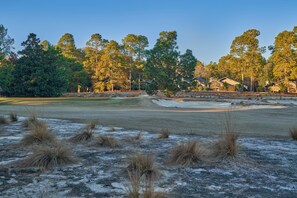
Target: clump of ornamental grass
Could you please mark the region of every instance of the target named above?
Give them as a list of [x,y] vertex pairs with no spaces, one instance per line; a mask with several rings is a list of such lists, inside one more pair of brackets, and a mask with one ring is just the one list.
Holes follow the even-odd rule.
[[82,130],[83,131],[79,133],[70,138],[69,141],[74,142],[72,143],[77,143],[82,142],[89,141],[93,139],[94,135],[93,129],[94,129],[96,125],[93,123],[88,123],[86,127]]
[[30,126],[38,124],[40,122],[36,116],[35,115],[31,115],[30,117],[23,121],[22,126],[26,128],[28,128]]
[[138,141],[142,139],[141,133],[140,133],[136,134],[136,135],[132,137],[132,140],[134,140]]
[[238,147],[237,143],[238,135],[236,132],[230,131],[229,132],[225,132],[221,135],[220,139],[216,142],[214,146],[212,156],[218,158],[234,157],[237,155],[238,151]]
[[45,169],[47,169],[63,165],[71,164],[76,162],[77,161],[70,149],[64,146],[63,147],[60,143],[55,145],[49,146],[47,145],[37,146],[32,149],[34,149],[32,154],[23,160],[20,161],[16,163],[16,167],[23,168],[33,167],[37,167]]
[[154,185],[154,181],[150,181],[146,179],[142,176],[141,175],[140,171],[133,172],[128,171],[129,179],[131,187],[130,186],[127,190],[128,194],[127,197],[130,198],[142,198],[140,197],[147,198],[164,198],[166,197],[164,193],[160,192],[155,192]]
[[10,121],[13,122],[17,122],[18,120],[17,113],[13,112],[12,111],[9,115]]
[[120,146],[118,142],[115,138],[106,136],[101,136],[97,138],[96,138],[93,144],[92,144],[93,146],[106,147],[115,148]]
[[129,162],[129,164],[127,168],[128,172],[129,172],[134,175],[137,173],[141,175],[139,176],[145,176],[146,179],[151,180],[152,180],[158,177],[159,175],[159,171],[155,166],[154,157],[151,155],[145,155],[137,154],[131,158]]
[[33,122],[29,123],[29,131],[25,135],[21,141],[20,144],[26,146],[32,145],[35,144],[45,144],[43,143],[49,144],[54,143],[56,142],[56,138],[54,134],[52,134],[50,130],[48,128],[47,124],[39,121],[37,122]]
[[169,130],[167,129],[162,129],[158,138],[161,139],[169,138]]
[[184,143],[179,145],[171,151],[169,161],[169,163],[177,165],[188,166],[192,165],[201,161],[202,157],[202,152],[197,143],[198,142],[187,142],[189,143]]
[[238,143],[237,145],[238,134],[235,129],[234,124],[233,124],[230,112],[228,112],[225,116],[224,131],[219,139],[214,145],[212,156],[218,158],[234,157],[237,155],[238,151]]
[[0,124],[7,124],[8,123],[7,119],[3,116],[0,116]]
[[161,198],[165,197],[165,194],[161,192],[155,192],[154,188],[154,184],[155,180],[159,174],[159,170],[154,167],[154,160],[152,156],[150,155],[142,156],[144,155],[137,154],[137,155],[132,158],[131,157],[130,163],[127,169],[130,183],[131,187],[128,188],[128,197],[131,198],[138,198],[142,197],[147,198]]
[[291,128],[289,129],[290,135],[293,140],[297,140],[297,127],[293,128]]

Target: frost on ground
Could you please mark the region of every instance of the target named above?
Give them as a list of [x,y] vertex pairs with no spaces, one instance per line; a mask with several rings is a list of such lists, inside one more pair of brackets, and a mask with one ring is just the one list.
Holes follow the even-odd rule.
[[220,109],[237,109],[239,110],[258,109],[286,108],[288,106],[296,106],[297,104],[297,100],[267,100],[263,99],[263,100],[231,99],[221,99],[217,101],[193,101],[171,100],[159,99],[155,99],[151,101],[160,106],[166,107],[181,108],[205,109],[213,109],[211,108]]
[[[79,159],[77,163],[47,170],[36,168],[19,169],[10,167],[13,162],[24,158],[31,153],[31,149],[15,146],[24,135],[24,130],[21,125],[22,118],[17,122],[12,124],[0,126],[0,191],[1,197],[125,197],[130,186],[126,169],[129,163],[129,158],[135,153],[154,154],[157,166],[162,174],[155,184],[155,190],[163,192],[169,197],[296,197],[297,191],[297,143],[288,139],[254,138],[239,138],[240,150],[238,157],[210,163],[202,163],[189,167],[171,166],[166,163],[171,149],[180,143],[194,140],[207,144],[217,138],[216,136],[180,135],[170,135],[168,139],[158,139],[159,134],[153,134],[148,132],[128,130],[116,127],[110,128],[96,125],[95,136],[106,135],[116,138],[121,146],[117,148],[111,148],[93,147],[88,144],[71,144],[65,140],[82,129],[84,124],[63,120],[51,119],[43,119],[62,142],[71,147]],[[139,132],[142,137],[138,140],[132,140]]]

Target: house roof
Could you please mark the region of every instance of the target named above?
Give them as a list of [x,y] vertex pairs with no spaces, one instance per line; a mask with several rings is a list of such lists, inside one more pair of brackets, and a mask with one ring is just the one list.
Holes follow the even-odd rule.
[[234,80],[227,77],[226,77],[219,79],[220,82],[229,84],[230,85],[234,85],[241,84],[239,82]]

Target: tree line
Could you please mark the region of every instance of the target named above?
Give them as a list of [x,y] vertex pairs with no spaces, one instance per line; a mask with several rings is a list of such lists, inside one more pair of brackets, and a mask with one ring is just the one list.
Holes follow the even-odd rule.
[[122,90],[145,90],[149,93],[153,93],[159,90],[167,94],[175,93],[180,90],[190,90],[195,89],[195,77],[202,77],[206,79],[228,77],[241,82],[241,84],[248,84],[250,91],[258,91],[266,84],[272,82],[280,82],[285,86],[291,80],[297,80],[297,26],[291,31],[284,31],[277,35],[273,46],[269,46],[272,55],[266,60],[262,55],[266,49],[260,46],[257,38],[260,34],[259,30],[252,29],[235,38],[230,46],[230,53],[220,59],[218,63],[212,62],[206,65],[195,58],[189,48],[183,55],[178,49],[176,31],[161,32],[155,44],[152,49],[148,49],[148,38],[142,35],[129,34],[119,43],[113,40],[104,39],[99,33],[93,34],[82,49],[76,47],[74,38],[72,34],[67,33],[62,36],[56,45],[52,44],[45,40],[41,42],[39,38],[33,33],[29,34],[27,40],[22,43],[23,50],[14,53],[13,48],[14,41],[7,33],[7,29],[0,24],[0,90],[2,94],[9,96],[38,96],[43,97],[58,96],[66,92],[75,92],[79,91],[96,92]]

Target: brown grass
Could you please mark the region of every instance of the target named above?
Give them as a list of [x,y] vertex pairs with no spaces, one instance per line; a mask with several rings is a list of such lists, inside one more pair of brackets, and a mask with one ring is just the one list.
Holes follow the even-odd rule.
[[161,139],[169,138],[169,130],[167,129],[162,129],[158,138]]
[[293,140],[297,140],[297,127],[293,128],[291,128],[289,129],[290,135]]
[[132,139],[138,141],[142,139],[141,133],[139,133],[132,138]]
[[118,142],[115,138],[106,136],[101,136],[97,138],[96,138],[93,144],[93,146],[107,147],[114,148],[118,147],[120,146]]
[[237,143],[238,135],[236,132],[225,132],[214,146],[213,154],[211,154],[215,157],[223,158],[228,157],[234,157],[237,155],[238,151],[238,147]]
[[84,142],[87,141],[92,140],[94,136],[93,130],[95,127],[94,123],[89,123],[83,130],[81,133],[77,134],[69,139],[69,141],[73,142],[74,143]]
[[56,142],[56,138],[49,130],[47,124],[39,121],[37,122],[31,122],[29,128],[30,129],[28,133],[23,138],[20,143],[22,145],[27,146],[35,144],[51,143],[55,143]]
[[39,146],[34,148],[33,154],[32,154],[23,160],[18,162],[15,167],[25,168],[32,167],[38,167],[47,169],[50,168],[54,167],[73,163],[77,161],[73,155],[73,154],[70,149],[69,149],[59,144],[56,145],[51,147],[47,146]]
[[9,115],[10,119],[11,122],[15,122],[18,121],[18,118],[16,113],[15,112],[11,112]]
[[145,155],[137,154],[131,158],[129,164],[127,168],[129,172],[131,172],[133,175],[138,172],[139,175],[140,173],[140,176],[144,175],[148,180],[152,180],[158,177],[159,175],[159,170],[155,167],[154,162],[154,157],[151,155]]
[[0,124],[7,124],[8,122],[4,116],[0,116]]
[[40,122],[35,115],[31,115],[29,118],[23,121],[22,126],[27,128],[28,127],[31,125],[35,125],[39,123]]
[[185,143],[178,146],[172,150],[170,156],[169,163],[177,165],[188,166],[196,163],[200,161],[201,161],[202,155],[201,149],[198,147],[197,142],[188,142],[190,143]]
[[144,183],[144,189],[141,189],[142,185],[142,178],[139,172],[134,172],[132,175],[132,173],[128,171],[129,179],[131,184],[131,188],[128,188],[128,198],[141,198],[139,197],[148,198],[164,198],[166,197],[164,193],[160,192],[155,192],[154,189],[154,182],[152,181],[145,180]]

